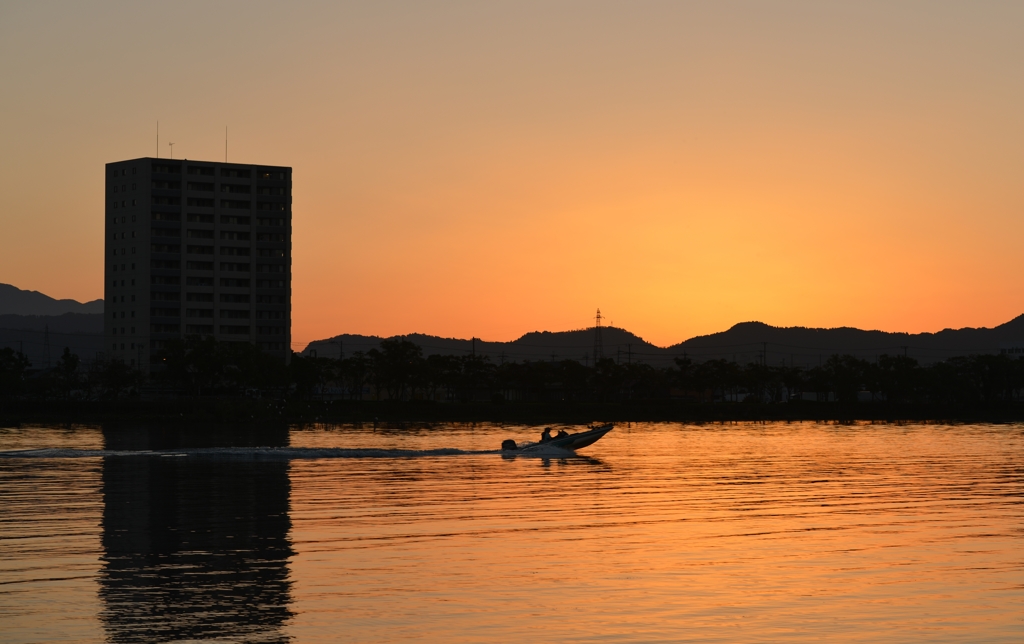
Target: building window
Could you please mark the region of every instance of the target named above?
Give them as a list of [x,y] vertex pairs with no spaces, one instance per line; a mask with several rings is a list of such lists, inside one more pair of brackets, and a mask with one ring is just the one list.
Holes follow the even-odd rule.
[[269,265],[265,264],[258,264],[257,267],[257,272],[264,273],[287,273],[287,266],[280,264],[273,264]]
[[213,302],[213,293],[186,293],[186,301],[191,302]]
[[280,212],[287,211],[288,209],[286,204],[280,203],[259,202],[257,206],[257,210],[282,211]]

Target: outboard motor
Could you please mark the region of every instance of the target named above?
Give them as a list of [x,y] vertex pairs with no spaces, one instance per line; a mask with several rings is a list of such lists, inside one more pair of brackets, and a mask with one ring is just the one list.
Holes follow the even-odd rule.
[[507,439],[502,442],[501,447],[502,451],[510,451],[517,450],[518,447],[515,441],[511,439]]

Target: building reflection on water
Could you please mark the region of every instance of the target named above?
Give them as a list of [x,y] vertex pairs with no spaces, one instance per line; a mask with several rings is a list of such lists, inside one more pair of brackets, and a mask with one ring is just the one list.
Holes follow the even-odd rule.
[[[104,607],[101,617],[111,642],[202,640],[226,638],[236,641],[272,642],[286,640],[281,628],[291,615],[288,561],[291,556],[289,504],[290,500],[289,465],[286,461],[256,461],[208,456],[111,456],[104,458],[102,544],[105,557],[98,590]],[[104,435],[107,450],[165,449],[202,447],[287,444],[287,427],[242,436],[198,430],[191,437],[187,431],[105,428]]]

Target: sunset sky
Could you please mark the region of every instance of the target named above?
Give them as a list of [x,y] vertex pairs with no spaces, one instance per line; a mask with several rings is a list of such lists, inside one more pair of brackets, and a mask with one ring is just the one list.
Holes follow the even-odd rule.
[[780,326],[844,326],[914,332],[1000,324],[1024,312],[1024,5],[1018,2],[516,2],[163,2],[3,2],[0,6],[0,281],[79,301],[102,297],[104,163],[156,154],[155,122],[160,121],[162,157],[173,140],[175,158],[223,160],[224,128],[229,127],[231,161],[293,166],[293,340],[299,344],[339,333],[390,335],[414,332],[507,341],[532,330],[565,330],[593,325],[594,309],[655,344],[667,345],[753,319]]

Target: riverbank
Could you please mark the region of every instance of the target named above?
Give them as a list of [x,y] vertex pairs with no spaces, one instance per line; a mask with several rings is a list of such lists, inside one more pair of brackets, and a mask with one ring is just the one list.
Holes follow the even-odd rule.
[[1024,404],[1018,402],[969,405],[798,402],[782,404],[727,403],[703,404],[668,401],[503,403],[470,403],[442,404],[429,402],[268,400],[211,397],[163,400],[73,401],[6,401],[0,404],[0,424],[6,426],[43,423],[122,423],[164,421],[254,424],[277,423],[414,423],[481,422],[521,424],[584,424],[592,422],[714,422],[803,421],[954,422],[1024,422]]

